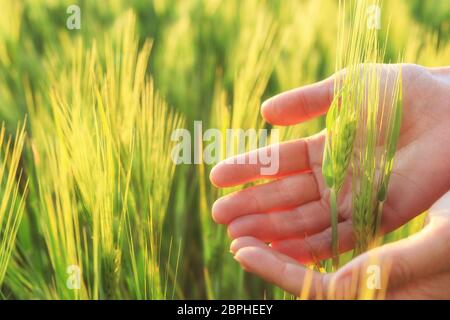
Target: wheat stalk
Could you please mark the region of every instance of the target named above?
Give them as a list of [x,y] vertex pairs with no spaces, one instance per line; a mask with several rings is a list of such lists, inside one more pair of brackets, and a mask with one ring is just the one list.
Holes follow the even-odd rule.
[[6,130],[3,124],[0,131],[0,287],[3,282],[14,245],[16,237],[23,214],[25,205],[24,201],[28,186],[26,182],[24,189],[20,190],[19,182],[22,180],[22,173],[19,167],[19,163],[24,145],[25,141],[25,123],[21,127],[20,123],[17,128],[16,135],[14,142],[12,144],[12,138],[6,139]]

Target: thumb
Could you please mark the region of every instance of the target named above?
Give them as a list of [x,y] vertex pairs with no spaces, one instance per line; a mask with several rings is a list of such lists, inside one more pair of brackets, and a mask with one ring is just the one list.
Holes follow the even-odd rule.
[[[429,275],[439,273],[450,269],[450,191],[443,196],[429,209],[429,221],[422,231],[405,239],[373,249],[353,260],[336,273],[331,282],[337,293],[355,297],[356,293],[373,289],[390,290]],[[379,288],[373,288],[373,282],[368,282],[368,277],[373,274],[378,271],[378,282]]]

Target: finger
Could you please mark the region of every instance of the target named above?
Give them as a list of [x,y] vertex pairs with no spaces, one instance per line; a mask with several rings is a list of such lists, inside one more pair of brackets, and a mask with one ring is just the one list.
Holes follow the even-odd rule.
[[270,123],[277,125],[291,125],[314,118],[325,113],[326,113],[333,98],[334,80],[334,76],[320,82],[288,91],[271,98],[263,103],[261,110],[263,117]]
[[251,236],[267,242],[271,242],[284,239],[301,238],[323,231],[330,226],[330,220],[329,213],[319,201],[313,201],[291,210],[269,213],[245,215],[234,220],[228,225],[228,233],[233,239],[245,236]]
[[313,173],[307,173],[288,177],[273,181],[268,183],[250,187],[218,199],[214,204],[212,210],[213,219],[219,223],[227,224],[238,217],[250,214],[265,212],[285,208],[291,208],[321,198],[316,180]]
[[430,210],[430,222],[422,231],[410,237],[372,250],[366,253],[361,255],[347,265],[339,272],[341,277],[347,276],[355,270],[362,270],[369,261],[376,261],[380,267],[389,266],[389,288],[396,288],[429,275],[442,273],[450,268],[450,261],[446,258],[450,256],[450,191],[437,202]]
[[[288,256],[289,256],[303,264],[310,263],[330,258],[332,253],[331,248],[332,243],[331,226],[324,231],[302,239],[290,239],[272,242],[271,246],[276,250]],[[347,220],[338,224],[339,244],[338,243],[339,252],[342,253],[352,249],[354,244],[352,225],[350,220]]]
[[255,247],[259,247],[263,248],[267,246],[267,244],[263,242],[262,241],[250,236],[244,236],[246,237],[242,237],[234,239],[231,243],[230,247],[230,251],[232,254],[236,254],[239,249],[246,247],[251,247],[251,246]]
[[320,166],[322,162],[323,147],[325,134],[321,133],[307,138],[266,147],[222,161],[211,170],[210,179],[213,184],[218,187],[228,187],[246,183],[262,178],[278,178],[290,174],[308,171],[312,170],[314,166]]
[[282,259],[269,248],[253,247],[245,247],[237,251],[235,258],[246,271],[256,274],[268,282],[272,283],[293,294],[299,296],[302,291],[303,286],[308,281],[308,287],[307,291],[313,296],[319,292],[323,292],[324,284],[326,281],[326,276],[307,269],[294,262],[287,262]]
[[[241,237],[234,240],[232,242],[230,246],[230,252],[234,255],[241,249],[247,247],[258,247],[264,249],[268,248],[269,250],[270,248],[267,244],[253,237],[247,236],[245,237]],[[276,251],[277,250],[272,250],[270,251],[280,259],[286,262],[294,263],[297,262],[293,259]]]

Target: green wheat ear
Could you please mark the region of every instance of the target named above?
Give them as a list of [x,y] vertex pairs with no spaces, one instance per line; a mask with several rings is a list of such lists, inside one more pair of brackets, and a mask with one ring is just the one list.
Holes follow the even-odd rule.
[[[352,186],[353,204],[352,220],[355,239],[355,255],[362,253],[375,244],[379,231],[384,203],[387,197],[387,192],[400,132],[402,113],[401,84],[401,66],[395,76],[392,96],[387,96],[387,84],[385,84],[384,94],[380,94],[378,85],[379,79],[371,79],[375,84],[369,92],[368,98],[376,103],[369,103],[366,111],[364,111],[367,116],[365,122],[360,125],[365,128],[361,140],[361,146],[357,153],[353,173],[354,177]],[[380,116],[384,118],[380,124],[377,120]]]
[[333,102],[331,109],[327,117],[327,124],[330,128],[326,138],[323,162],[322,167],[322,174],[325,180],[325,184],[330,191],[330,204],[331,214],[332,236],[333,265],[335,269],[339,266],[338,252],[338,235],[337,231],[338,217],[338,210],[337,197],[345,181],[352,156],[354,141],[356,133],[357,122],[352,110],[342,110],[340,115],[336,117],[337,109],[337,102]]
[[402,102],[402,74],[401,67],[399,67],[399,74],[396,80],[396,84],[394,94],[394,102],[392,107],[394,111],[392,114],[389,124],[388,135],[388,139],[385,150],[386,154],[386,164],[383,172],[383,176],[382,180],[381,187],[378,194],[378,201],[382,202],[386,200],[387,194],[387,188],[389,183],[390,177],[393,167],[394,158],[397,147],[398,141],[400,134],[402,115],[403,111]]
[[387,192],[391,174],[393,169],[394,159],[400,134],[403,110],[402,89],[402,71],[400,65],[395,82],[392,105],[391,106],[391,112],[388,119],[389,121],[387,132],[387,141],[385,144],[384,153],[384,161],[382,164],[381,175],[377,197],[377,208],[375,214],[376,216],[373,237],[378,236],[381,222],[383,206],[387,198]]
[[[338,230],[338,196],[347,176],[349,167],[353,157],[356,133],[363,130],[362,137],[366,135],[364,126],[361,127],[369,115],[364,109],[369,97],[379,97],[374,94],[378,87],[381,75],[369,65],[379,62],[378,31],[374,28],[367,28],[367,14],[369,5],[378,5],[379,1],[360,0],[352,2],[350,26],[347,21],[346,1],[339,1],[338,47],[336,61],[336,72],[346,67],[345,76],[335,79],[334,92],[335,97],[327,116],[326,121],[327,133],[324,154],[322,172],[326,186],[329,190],[330,194],[331,227],[332,231],[332,252],[333,268],[337,269],[339,265]],[[361,205],[355,199],[356,207]],[[358,200],[364,204],[368,201]]]
[[5,276],[21,220],[23,215],[25,203],[25,195],[28,189],[28,183],[26,183],[24,189],[20,190],[20,182],[22,178],[22,173],[19,167],[21,157],[26,137],[25,124],[22,126],[18,125],[14,141],[10,138],[6,139],[6,130],[4,125],[1,126],[0,133],[0,287]]

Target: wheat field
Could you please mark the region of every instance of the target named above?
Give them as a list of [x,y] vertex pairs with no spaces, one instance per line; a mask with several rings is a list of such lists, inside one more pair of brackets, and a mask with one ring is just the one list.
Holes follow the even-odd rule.
[[[280,92],[323,79],[335,71],[338,0],[137,0],[79,1],[81,29],[67,28],[68,8],[74,2],[63,0],[0,0],[0,117],[2,124],[0,135],[0,299],[290,299],[294,297],[243,271],[230,254],[226,228],[215,224],[211,218],[211,206],[218,197],[236,189],[218,190],[210,184],[208,176],[213,164],[175,164],[172,158],[172,132],[183,128],[193,132],[195,121],[202,121],[203,129],[216,128],[223,133],[229,128],[268,128],[259,112],[262,101]],[[390,27],[383,62],[396,61],[400,51],[403,61],[430,66],[448,65],[450,61],[450,2],[446,0],[383,0],[382,29]],[[280,130],[280,140],[298,139],[317,132],[325,127],[325,117]],[[384,243],[400,239],[420,230],[424,218],[423,214],[406,225],[383,237]],[[71,281],[73,274],[81,275],[81,283]],[[344,254],[340,260],[345,261],[352,257]]]

